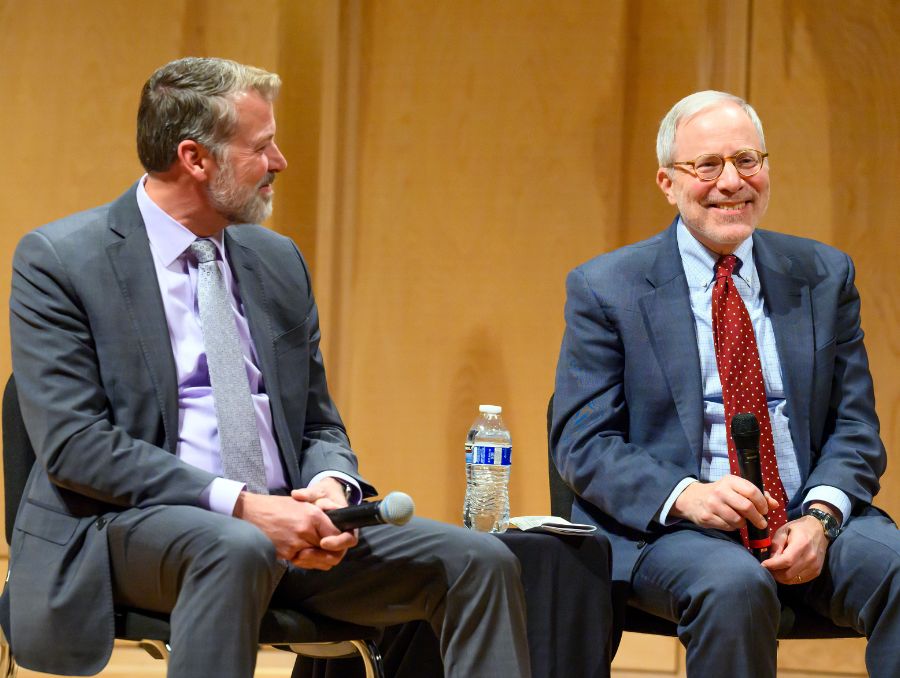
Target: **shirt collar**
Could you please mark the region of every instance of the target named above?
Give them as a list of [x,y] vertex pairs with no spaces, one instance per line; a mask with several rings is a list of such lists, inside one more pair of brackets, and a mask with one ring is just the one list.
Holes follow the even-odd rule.
[[[152,200],[147,193],[144,185],[147,178],[146,173],[137,184],[136,197],[139,210],[143,219],[150,244],[163,266],[168,267],[179,258],[197,237],[196,235],[173,218]],[[207,238],[215,244],[220,256],[224,261],[224,256],[221,232]]]
[[[715,280],[715,265],[718,260],[719,256],[708,249],[693,236],[684,224],[683,219],[679,216],[676,232],[678,248],[689,287],[708,288]],[[734,273],[746,282],[750,288],[754,289],[756,277],[753,256],[753,237],[749,237],[738,245],[733,253],[741,262],[740,268]]]

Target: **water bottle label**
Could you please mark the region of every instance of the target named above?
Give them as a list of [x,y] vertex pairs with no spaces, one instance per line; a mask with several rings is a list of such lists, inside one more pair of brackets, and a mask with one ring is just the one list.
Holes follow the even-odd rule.
[[501,466],[511,466],[511,454],[512,450],[511,446],[489,446],[475,445],[472,449],[472,463],[477,464]]
[[465,446],[465,450],[466,464],[473,464],[473,460],[472,443],[467,442]]

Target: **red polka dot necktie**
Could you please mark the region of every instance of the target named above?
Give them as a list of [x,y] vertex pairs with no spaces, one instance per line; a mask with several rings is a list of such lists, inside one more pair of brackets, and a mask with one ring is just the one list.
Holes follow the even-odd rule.
[[[786,522],[786,495],[778,470],[758,348],[750,316],[735,286],[732,274],[739,261],[734,255],[724,255],[716,263],[716,274],[712,297],[712,323],[717,366],[721,382],[725,413],[726,433],[731,474],[740,475],[735,445],[729,433],[732,419],[737,413],[754,413],[760,429],[759,450],[761,472],[764,487],[779,504],[778,509],[771,509],[767,515],[770,535]],[[747,531],[744,527],[740,532],[744,545],[749,546]]]

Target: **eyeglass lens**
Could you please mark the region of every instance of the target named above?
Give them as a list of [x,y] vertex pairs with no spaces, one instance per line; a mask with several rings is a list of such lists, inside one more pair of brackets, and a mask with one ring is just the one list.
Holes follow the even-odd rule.
[[[716,179],[724,169],[725,158],[716,154],[709,154],[698,157],[694,162],[694,167],[697,174],[701,179]],[[761,154],[753,150],[743,150],[731,158],[738,173],[743,176],[751,176],[757,173],[761,167],[762,159]]]

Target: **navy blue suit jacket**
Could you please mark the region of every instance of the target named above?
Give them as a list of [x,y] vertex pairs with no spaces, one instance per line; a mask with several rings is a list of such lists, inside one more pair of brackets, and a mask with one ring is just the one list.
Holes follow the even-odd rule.
[[[703,437],[703,401],[699,355],[689,294],[676,239],[676,222],[655,237],[594,258],[573,270],[567,278],[566,328],[557,370],[551,445],[560,474],[577,493],[572,520],[597,524],[613,544],[613,579],[629,581],[642,545],[673,529],[701,529],[685,521],[664,528],[657,520],[660,509],[678,482],[687,476],[698,477]],[[812,486],[829,485],[843,490],[852,500],[854,515],[867,509],[878,490],[886,459],[874,405],[873,387],[860,324],[860,305],[851,258],[834,248],[812,240],[757,229],[753,236],[755,261],[769,317],[772,322],[785,385],[790,431],[798,459],[803,487],[790,501],[789,514],[796,518],[804,495]],[[724,533],[708,530],[712,536],[728,538]]]

